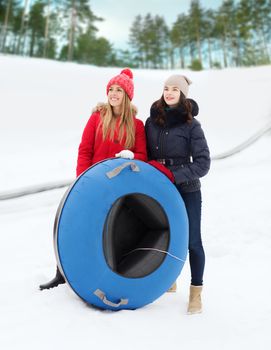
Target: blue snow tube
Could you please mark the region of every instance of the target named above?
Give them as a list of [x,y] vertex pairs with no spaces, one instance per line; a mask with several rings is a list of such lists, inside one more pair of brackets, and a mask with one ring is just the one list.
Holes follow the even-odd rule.
[[179,275],[186,259],[188,247],[188,221],[185,207],[179,192],[166,176],[143,161],[114,158],[98,163],[91,167],[75,180],[66,193],[59,206],[56,216],[54,234],[54,243],[58,265],[68,284],[79,297],[88,303],[104,309],[118,310],[123,309],[136,309],[152,302],[164,293],[169,288]]

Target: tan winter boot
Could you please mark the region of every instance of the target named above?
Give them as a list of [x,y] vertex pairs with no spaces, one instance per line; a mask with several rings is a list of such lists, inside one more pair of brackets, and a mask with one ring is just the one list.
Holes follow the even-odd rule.
[[201,298],[202,286],[195,286],[191,285],[190,288],[190,294],[188,307],[187,312],[188,314],[192,314],[201,313],[202,311],[202,305]]
[[167,292],[174,293],[175,293],[177,289],[177,285],[176,282],[174,282],[171,287],[167,290]]

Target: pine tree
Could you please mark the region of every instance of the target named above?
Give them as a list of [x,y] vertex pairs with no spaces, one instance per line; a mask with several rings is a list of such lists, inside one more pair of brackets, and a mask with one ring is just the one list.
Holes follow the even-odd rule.
[[149,55],[150,65],[154,68],[163,68],[168,66],[168,60],[170,55],[169,52],[170,51],[169,44],[169,30],[165,22],[164,18],[159,16],[155,16],[152,20],[149,29],[150,48]]
[[169,31],[167,26],[163,17],[158,16],[152,17],[149,12],[143,19],[139,14],[135,19],[130,30],[129,43],[132,48],[135,61],[137,62],[140,67],[145,68],[156,68],[163,67],[166,63],[168,51],[169,37]]
[[153,30],[152,32],[153,25],[153,21],[152,17],[150,13],[148,13],[145,17],[143,23],[142,33],[141,38],[142,47],[144,55],[144,68],[151,68],[151,44],[153,40]]
[[[2,26],[4,22],[6,8],[7,0],[0,0],[0,28],[2,28]],[[0,31],[1,33],[1,30]]]
[[38,0],[38,1],[34,3],[30,10],[29,17],[29,21],[28,25],[31,33],[30,38],[30,42],[29,55],[32,56],[41,56],[42,46],[44,35],[45,22],[44,11],[45,4],[42,0]]
[[259,48],[258,57],[258,64],[266,63],[270,63],[270,55],[268,47],[268,42],[271,38],[271,0],[253,0],[252,3],[252,19],[251,17],[253,27],[256,35],[254,35],[255,41],[253,46],[256,50],[257,46]]
[[27,11],[29,0],[25,0],[24,2],[24,6],[22,11],[21,12],[20,26],[18,38],[16,50],[16,54],[20,54],[21,50],[21,46],[22,40],[24,34],[25,28],[26,19]]
[[[226,42],[227,36],[226,38],[225,21],[224,23],[225,19],[223,15],[222,15],[220,11],[216,11],[215,14],[214,33],[215,38],[218,45],[219,49],[218,51],[222,51],[223,62],[223,66],[226,67],[228,66],[227,52],[226,47]],[[221,50],[220,48],[221,46]]]
[[49,42],[49,26],[51,11],[51,0],[47,0],[46,9],[47,11],[45,25],[44,40],[43,57],[46,57],[47,55],[48,46]]
[[0,51],[5,52],[13,53],[15,50],[16,42],[16,38],[18,34],[19,28],[18,16],[21,9],[19,0],[7,0],[0,3],[0,20],[2,24],[0,39]]
[[18,44],[19,37],[20,31],[21,22],[21,18],[23,10],[23,8],[17,5],[15,8],[13,2],[13,8],[11,24],[9,39],[9,43],[8,52],[13,54],[16,53],[16,48]]
[[[200,4],[200,0],[192,0],[191,3],[189,15],[190,15],[189,26],[191,44],[192,46],[194,44],[197,49],[197,57],[200,63],[202,64],[202,47],[203,29],[204,25],[203,18],[203,10]],[[191,52],[191,56],[193,56],[192,51]]]
[[237,6],[237,15],[236,13],[237,21],[237,26],[238,34],[241,46],[241,65],[254,65],[256,60],[255,56],[255,52],[253,46],[251,42],[252,38],[252,0],[241,0]]
[[142,43],[143,31],[142,29],[143,25],[143,19],[141,15],[137,15],[134,20],[130,29],[129,39],[129,43],[132,49],[132,51],[133,59],[137,66],[141,67],[142,69],[144,66],[145,60],[143,50],[143,41]]
[[207,11],[204,11],[203,28],[203,30],[204,40],[207,41],[208,54],[208,58],[209,66],[211,69],[213,66],[213,58],[212,51],[213,41],[215,37],[215,12],[212,10],[208,9]]
[[90,28],[95,33],[97,30],[93,23],[96,21],[101,21],[104,19],[95,16],[91,9],[89,4],[89,0],[63,0],[64,9],[70,14],[70,18],[68,22],[69,23],[68,28],[68,56],[67,58],[70,62],[73,58],[74,50],[74,46],[77,39],[86,29],[86,27],[89,32]]
[[[181,69],[186,67],[185,56],[185,52],[186,48],[189,44],[188,20],[188,18],[186,15],[182,14],[183,15],[178,15],[176,22],[174,23],[172,28],[170,32],[170,40],[172,44],[174,52],[175,51],[177,51],[177,55],[179,59]],[[175,64],[172,65],[175,66]]]
[[10,18],[10,14],[12,10],[12,0],[7,0],[2,6],[3,10],[5,8],[3,24],[2,25],[1,36],[0,49],[3,53],[4,52],[8,28]]
[[222,4],[218,10],[216,15],[215,28],[214,27],[216,37],[218,38],[221,44],[223,57],[223,64],[225,68],[230,64],[231,60],[233,64],[237,66],[240,61],[240,41],[238,37],[236,10],[234,0],[224,0]]

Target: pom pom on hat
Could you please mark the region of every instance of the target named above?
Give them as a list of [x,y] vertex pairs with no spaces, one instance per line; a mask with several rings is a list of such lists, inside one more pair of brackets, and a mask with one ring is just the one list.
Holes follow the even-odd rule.
[[122,70],[120,74],[125,74],[126,75],[131,79],[133,79],[133,75],[132,71],[128,68],[126,68]]
[[120,74],[112,78],[107,85],[106,89],[107,95],[109,91],[109,90],[112,85],[118,85],[125,91],[131,101],[133,98],[134,92],[133,75],[132,71],[128,68],[126,68],[122,70]]
[[174,86],[178,87],[183,94],[187,97],[189,88],[189,85],[193,84],[192,83],[192,81],[190,79],[183,75],[172,75],[165,81],[164,86]]

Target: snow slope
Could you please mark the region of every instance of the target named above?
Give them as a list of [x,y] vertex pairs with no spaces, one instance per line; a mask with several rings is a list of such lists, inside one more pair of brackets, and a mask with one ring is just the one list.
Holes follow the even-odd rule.
[[[269,349],[271,316],[271,284],[269,279],[271,262],[271,185],[271,137],[269,133],[248,149],[226,160],[213,162],[210,173],[202,180],[203,202],[203,238],[206,254],[206,268],[203,298],[204,312],[200,315],[186,316],[190,274],[187,262],[178,281],[178,290],[176,294],[166,294],[147,307],[133,311],[110,312],[97,310],[85,305],[66,285],[44,292],[38,291],[38,285],[52,277],[55,267],[55,261],[52,242],[52,231],[55,212],[65,189],[53,191],[12,200],[0,202],[0,255],[1,277],[0,300],[0,349],[73,349],[108,348],[113,350],[132,349],[163,348],[208,349]],[[94,105],[99,101],[105,100],[105,85],[112,76],[119,73],[119,69],[97,67],[5,56],[0,56],[0,157],[1,161],[0,192],[40,183],[74,178],[77,149],[83,128]],[[204,129],[213,155],[225,151],[246,139],[271,119],[270,93],[271,89],[271,66],[264,67],[197,72],[185,72],[193,81],[190,96],[196,99],[200,106],[200,120]],[[172,72],[134,70],[135,90],[134,103],[139,107],[139,117],[145,120],[152,101],[160,97],[163,80]]]

